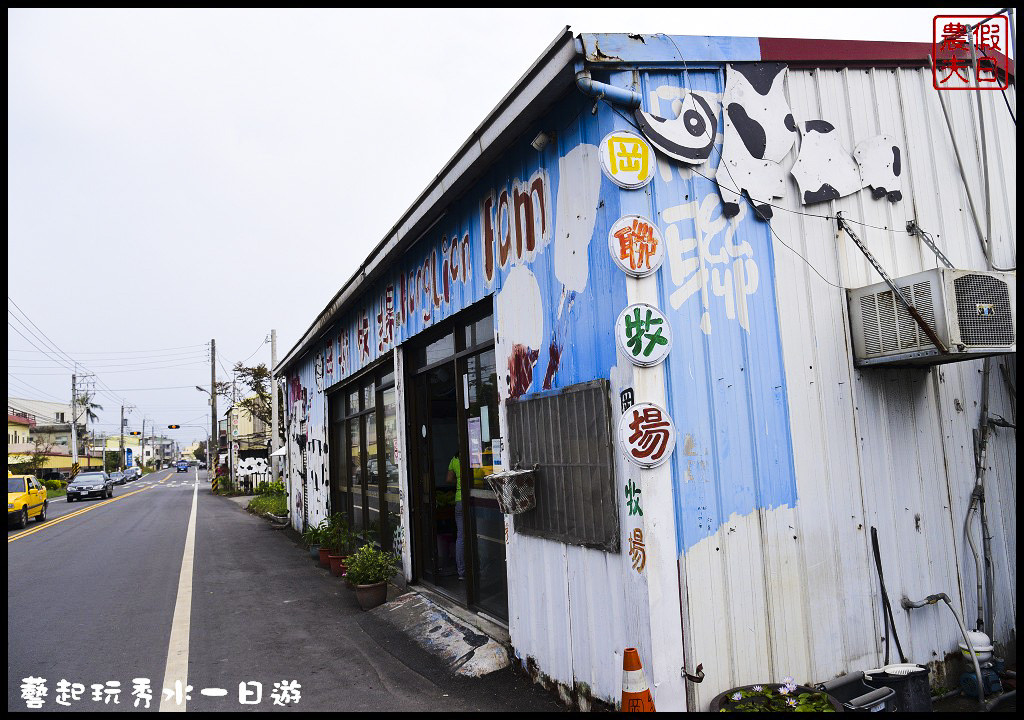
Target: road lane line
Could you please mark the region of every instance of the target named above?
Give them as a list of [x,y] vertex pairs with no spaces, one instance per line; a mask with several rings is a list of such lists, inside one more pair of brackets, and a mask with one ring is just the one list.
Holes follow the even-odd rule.
[[193,498],[179,578],[178,590],[168,648],[167,660],[162,688],[181,688],[180,705],[175,694],[169,697],[162,693],[159,712],[186,712],[185,694],[187,687],[190,626],[196,522],[197,517],[198,481],[194,486]]
[[139,490],[128,493],[124,495],[120,495],[97,504],[57,517],[42,524],[34,528],[8,537],[8,543],[54,526],[67,520],[74,518],[98,508],[124,499],[149,489],[144,487]]

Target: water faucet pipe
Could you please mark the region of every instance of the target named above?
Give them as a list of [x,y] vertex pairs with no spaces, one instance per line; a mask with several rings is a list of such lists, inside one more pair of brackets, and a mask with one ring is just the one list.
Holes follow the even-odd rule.
[[965,642],[967,648],[971,655],[975,670],[975,675],[978,686],[978,696],[980,709],[984,712],[988,709],[985,702],[983,682],[980,665],[973,645],[968,637],[966,629],[961,618],[952,605],[946,592],[927,596],[923,601],[912,601],[904,596],[901,601],[902,608],[908,610],[936,604],[940,601],[944,601],[956,620]]

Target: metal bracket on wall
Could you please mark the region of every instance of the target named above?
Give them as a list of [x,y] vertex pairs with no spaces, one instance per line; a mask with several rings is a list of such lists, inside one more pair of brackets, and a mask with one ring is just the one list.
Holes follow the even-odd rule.
[[700,683],[704,680],[705,676],[702,663],[697,665],[695,674],[690,674],[686,672],[685,665],[681,669],[681,676],[688,681],[695,683]]
[[859,237],[853,231],[842,217],[841,211],[837,211],[836,216],[838,228],[848,234],[875,270],[891,289],[896,297],[905,307],[913,319],[918,324],[929,339],[942,354],[949,354],[948,350],[931,327],[920,314],[913,304],[909,301]]
[[930,235],[923,230],[914,220],[908,220],[906,226],[907,233],[913,236],[920,237],[925,244],[933,253],[939,261],[949,269],[954,269],[953,265],[937,246],[932,239]]

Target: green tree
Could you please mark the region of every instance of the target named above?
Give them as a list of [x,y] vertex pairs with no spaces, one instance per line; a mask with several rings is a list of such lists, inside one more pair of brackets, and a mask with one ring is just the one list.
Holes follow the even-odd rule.
[[[245,366],[241,363],[236,363],[233,369],[235,377],[247,391],[241,394],[247,396],[240,400],[236,399],[235,404],[244,410],[252,417],[261,421],[269,427],[272,422],[272,399],[270,383],[271,379],[271,372],[264,363],[251,367]],[[231,398],[231,383],[218,383],[218,394]],[[279,419],[284,419],[284,408],[283,397],[279,395],[278,402]],[[283,422],[279,422],[279,437],[283,441],[285,437]]]
[[120,468],[120,451],[116,450],[104,452],[104,471],[109,473],[118,471]]

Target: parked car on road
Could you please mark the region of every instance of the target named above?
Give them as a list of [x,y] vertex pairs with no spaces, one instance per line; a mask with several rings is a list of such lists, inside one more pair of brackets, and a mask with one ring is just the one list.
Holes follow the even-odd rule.
[[109,475],[104,472],[88,472],[77,475],[67,488],[67,502],[90,497],[113,497],[113,483]]
[[141,478],[142,474],[141,468],[135,467],[129,467],[124,471],[126,483],[137,480]]
[[48,503],[46,488],[39,483],[31,475],[14,476],[9,474],[8,481],[8,524],[14,523],[20,528],[26,527],[30,518],[35,517],[38,522],[45,522]]
[[113,472],[115,473],[110,473],[109,477],[114,485],[123,485],[126,481],[126,477],[124,473],[118,472]]

